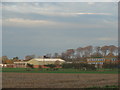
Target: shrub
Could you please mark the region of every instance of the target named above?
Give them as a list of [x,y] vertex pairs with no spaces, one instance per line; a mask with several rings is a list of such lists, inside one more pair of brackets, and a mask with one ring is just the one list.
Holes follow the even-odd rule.
[[61,66],[64,68],[71,68],[83,70],[96,70],[95,66],[93,65],[88,64],[84,63],[68,63],[70,64],[66,63]]
[[118,64],[110,63],[104,63],[103,66],[103,68],[110,68],[110,69],[114,68],[118,68],[120,66]]
[[34,68],[32,64],[27,64],[28,67],[33,69]]
[[47,64],[49,65],[44,65],[51,68],[55,68],[57,66],[53,64]]

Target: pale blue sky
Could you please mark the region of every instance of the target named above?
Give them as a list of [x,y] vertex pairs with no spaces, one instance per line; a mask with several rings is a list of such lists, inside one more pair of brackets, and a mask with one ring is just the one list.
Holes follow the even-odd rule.
[[84,3],[80,2],[72,3],[66,2],[68,3],[47,3],[49,2],[44,3],[40,2],[41,3],[3,3],[3,55],[7,55],[11,58],[15,56],[19,56],[20,58],[24,58],[24,56],[33,54],[41,56],[48,53],[53,53],[57,52],[60,53],[66,50],[67,49],[73,48],[74,49],[81,46],[94,45],[92,46],[113,45],[117,45],[118,41],[117,16],[118,12],[117,11],[118,7],[117,4],[108,2],[106,4],[105,2],[99,3]]

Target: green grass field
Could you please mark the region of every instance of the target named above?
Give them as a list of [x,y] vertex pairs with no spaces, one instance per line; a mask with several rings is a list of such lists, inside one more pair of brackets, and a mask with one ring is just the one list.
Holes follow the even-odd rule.
[[107,85],[103,87],[96,87],[98,86],[94,87],[96,86],[92,87],[86,88],[86,90],[89,89],[89,90],[93,89],[91,90],[102,89],[108,89],[106,90],[111,89],[109,90],[113,89],[111,90],[115,89],[113,90],[119,90],[119,87],[114,85],[108,86],[110,85]]
[[112,85],[108,85],[101,87],[95,86],[87,88],[88,89],[97,89],[101,88],[102,89],[107,88],[111,88],[118,89],[119,87],[120,86]]
[[103,74],[101,73],[106,74],[118,74],[118,69],[99,69],[95,71],[93,70],[89,71],[91,70],[87,71],[89,70],[83,71],[85,70],[71,69],[60,69],[53,71],[55,70],[38,69],[32,69],[26,70],[26,68],[2,68],[1,72],[11,72],[24,73],[98,73]]

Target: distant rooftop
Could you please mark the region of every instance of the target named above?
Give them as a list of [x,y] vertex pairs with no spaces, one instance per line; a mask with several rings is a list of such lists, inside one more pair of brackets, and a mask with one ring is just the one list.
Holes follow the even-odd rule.
[[64,61],[64,60],[56,58],[35,58],[31,60],[43,61],[58,61],[56,60],[60,61]]

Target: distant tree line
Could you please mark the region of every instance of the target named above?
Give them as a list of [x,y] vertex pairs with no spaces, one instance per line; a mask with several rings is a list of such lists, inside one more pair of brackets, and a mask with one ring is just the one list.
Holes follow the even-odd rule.
[[[120,49],[120,48],[116,47],[118,46],[111,45],[107,46],[108,45],[102,46],[95,46],[95,47],[90,45],[89,46],[83,47],[79,47],[75,49],[68,49],[65,51],[61,53],[59,53],[49,54],[51,53],[44,55],[44,58],[60,58],[65,60],[66,61],[78,61],[82,60],[80,61],[84,61],[87,59],[85,58],[92,57],[104,57],[109,55],[114,56],[118,56],[118,52]],[[2,63],[13,63],[15,61],[19,61],[19,58],[17,57],[12,58],[14,59],[8,59],[8,57],[6,56],[2,56]],[[36,57],[35,55],[27,55],[26,57],[25,55],[25,60],[30,60]],[[41,56],[38,56],[39,59]]]
[[103,57],[109,55],[117,56],[118,54],[118,47],[113,45],[109,45],[111,46],[101,46],[103,47],[98,46],[94,47],[92,46],[80,47],[76,49],[69,49],[64,52],[61,54],[61,58],[66,59],[64,60],[71,59],[83,59],[87,57]]

